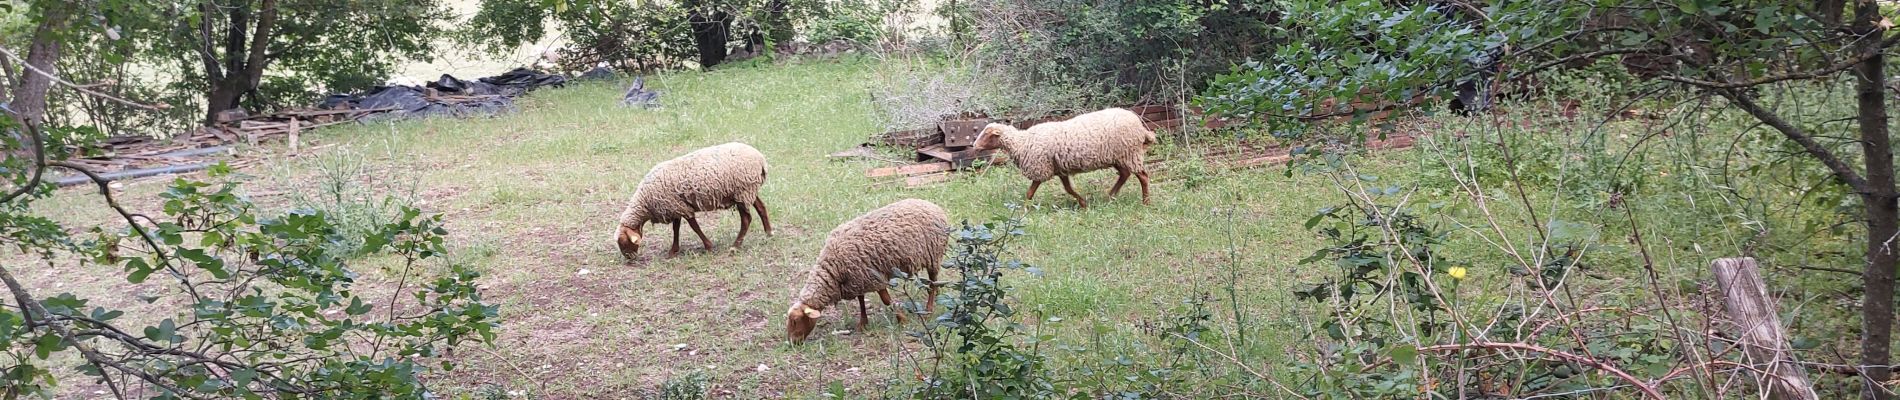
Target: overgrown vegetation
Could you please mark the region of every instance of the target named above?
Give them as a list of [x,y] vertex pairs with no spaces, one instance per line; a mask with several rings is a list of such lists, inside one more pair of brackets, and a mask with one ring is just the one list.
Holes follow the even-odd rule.
[[[686,79],[660,74],[653,82],[682,98],[681,107],[646,113],[592,113],[619,88],[584,85],[513,118],[464,122],[422,121],[388,127],[392,159],[409,171],[495,249],[505,296],[535,309],[496,331],[515,347],[469,357],[475,372],[430,371],[450,393],[470,387],[489,397],[566,396],[616,389],[662,397],[1167,398],[1738,398],[1770,391],[1760,371],[1804,370],[1818,398],[1885,397],[1891,277],[1880,212],[1892,203],[1883,78],[1891,13],[1867,2],[1318,2],[978,2],[947,3],[948,53],[885,52],[879,60],[725,70]],[[960,173],[944,186],[903,190],[838,181],[873,164],[818,160],[882,128],[906,128],[959,112],[1080,110],[1130,100],[1177,100],[1191,93],[1212,112],[1258,123],[1229,137],[1190,135],[1156,149],[1163,181],[1153,207],[1114,199],[1083,212],[1053,199],[1014,207],[1021,179],[1001,167]],[[940,312],[901,327],[825,335],[804,346],[778,346],[772,319],[785,283],[838,220],[902,196],[933,199],[960,217],[1008,210],[1014,217],[955,228]],[[628,178],[681,150],[726,140],[754,142],[775,161],[767,198],[786,198],[786,233],[741,251],[701,254],[628,268],[585,232],[632,188]],[[440,257],[338,256],[380,246],[379,234],[436,226],[412,209],[374,202],[381,189],[344,195],[351,176],[382,169],[320,161],[294,168],[331,173],[329,199],[287,199],[313,210],[207,230],[236,244],[202,240],[199,218],[124,219],[130,225],[182,238],[98,231],[73,239],[60,218],[12,202],[14,242],[89,259],[112,256],[94,247],[167,251],[189,278],[220,280],[190,248],[217,254],[225,273],[283,258],[247,258],[250,249],[313,255],[312,263],[402,265]],[[1708,266],[1714,258],[1758,258],[1788,336],[1781,363],[1747,354]],[[1293,145],[1294,165],[1270,172],[1226,169],[1198,151],[1268,137]],[[167,346],[163,314],[114,316],[74,297],[38,301],[55,320],[88,329],[76,316],[152,325],[149,345]],[[247,205],[224,186],[180,182],[159,197],[187,216]],[[41,324],[7,348],[42,379],[48,365],[96,365],[85,357],[33,355],[55,325]],[[805,22],[816,36],[872,38],[869,7]],[[12,140],[59,159],[58,143],[99,133],[74,126]],[[175,279],[158,254],[143,254],[125,277]],[[1412,150],[1368,153],[1357,142],[1400,134],[1417,139]],[[187,344],[220,338],[213,322],[178,323],[171,327]],[[627,372],[604,377],[563,375],[554,365]],[[481,337],[483,319],[454,322],[464,338]],[[33,153],[7,159],[8,171],[32,171]],[[362,311],[345,297],[317,313]],[[360,354],[299,348],[357,364]],[[321,244],[282,239],[287,230],[324,238]],[[350,274],[323,269],[311,278],[346,281]],[[363,332],[408,332],[359,321]],[[402,361],[433,360],[427,345]],[[335,320],[292,313],[311,327]],[[375,382],[413,390],[407,378]],[[901,280],[914,297],[926,282]],[[428,270],[462,275],[451,262]],[[264,330],[241,314],[230,323]]]

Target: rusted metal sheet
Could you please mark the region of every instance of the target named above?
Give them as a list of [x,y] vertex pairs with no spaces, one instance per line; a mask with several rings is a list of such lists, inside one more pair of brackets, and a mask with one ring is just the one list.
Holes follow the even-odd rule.
[[990,121],[986,118],[980,119],[946,120],[939,123],[939,128],[943,135],[943,142],[946,147],[955,148],[967,147],[973,145],[977,136]]

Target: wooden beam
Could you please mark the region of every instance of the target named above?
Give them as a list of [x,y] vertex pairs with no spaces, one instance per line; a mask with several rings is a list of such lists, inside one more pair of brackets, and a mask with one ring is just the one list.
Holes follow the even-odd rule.
[[1779,318],[1774,299],[1769,295],[1755,258],[1719,258],[1711,263],[1711,270],[1722,293],[1730,319],[1734,322],[1739,345],[1743,347],[1745,355],[1744,362],[1753,366],[1753,370],[1764,372],[1757,379],[1758,386],[1768,393],[1768,398],[1786,400],[1817,400],[1818,396],[1804,369],[1793,361],[1785,330]]
[[950,162],[935,162],[933,163],[917,164],[905,165],[901,166],[876,168],[866,171],[865,176],[873,178],[896,175],[911,175],[935,172],[949,171],[953,168]]

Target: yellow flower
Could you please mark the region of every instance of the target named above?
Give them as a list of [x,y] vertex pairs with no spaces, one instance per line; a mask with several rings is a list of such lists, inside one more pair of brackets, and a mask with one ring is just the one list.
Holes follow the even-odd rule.
[[1457,280],[1461,280],[1465,278],[1467,274],[1467,268],[1460,266],[1449,268],[1447,272],[1450,277]]

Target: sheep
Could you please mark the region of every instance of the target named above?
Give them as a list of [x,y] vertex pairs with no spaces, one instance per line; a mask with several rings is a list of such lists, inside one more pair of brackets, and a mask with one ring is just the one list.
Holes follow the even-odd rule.
[[649,223],[671,223],[674,237],[668,257],[677,256],[679,252],[680,221],[684,220],[700,238],[704,247],[710,251],[714,246],[702,231],[695,217],[696,213],[735,207],[740,217],[740,230],[732,247],[741,248],[752,219],[745,206],[749,204],[757,211],[766,233],[770,236],[772,229],[767,211],[759,194],[766,177],[766,159],[758,150],[746,144],[734,142],[700,149],[655,165],[641,181],[619,219],[616,240],[622,255],[631,260],[637,255],[644,226]]
[[1141,118],[1131,111],[1119,108],[1110,108],[1077,116],[1065,121],[1042,123],[1022,131],[1006,124],[991,123],[984,128],[973,147],[980,150],[1001,149],[1008,153],[1022,175],[1031,181],[1026,198],[1032,200],[1039,186],[1052,177],[1060,179],[1066,192],[1077,199],[1080,208],[1087,208],[1087,201],[1072,187],[1069,177],[1075,174],[1113,167],[1120,176],[1107,195],[1115,196],[1131,174],[1138,177],[1142,191],[1142,204],[1149,204],[1149,175],[1144,165],[1143,157],[1149,146],[1158,142],[1155,134],[1144,127]]
[[[864,295],[875,291],[886,306],[893,305],[887,284],[898,270],[910,275],[922,269],[931,282],[935,282],[941,261],[948,246],[948,221],[945,211],[932,202],[916,199],[905,199],[872,211],[842,224],[830,232],[815,262],[787,314],[787,334],[794,343],[804,340],[814,328],[823,311],[838,301],[855,298],[860,306],[859,331],[863,331],[868,319]],[[931,284],[925,310],[933,310],[937,287]],[[896,320],[901,324],[905,319],[900,311]]]

